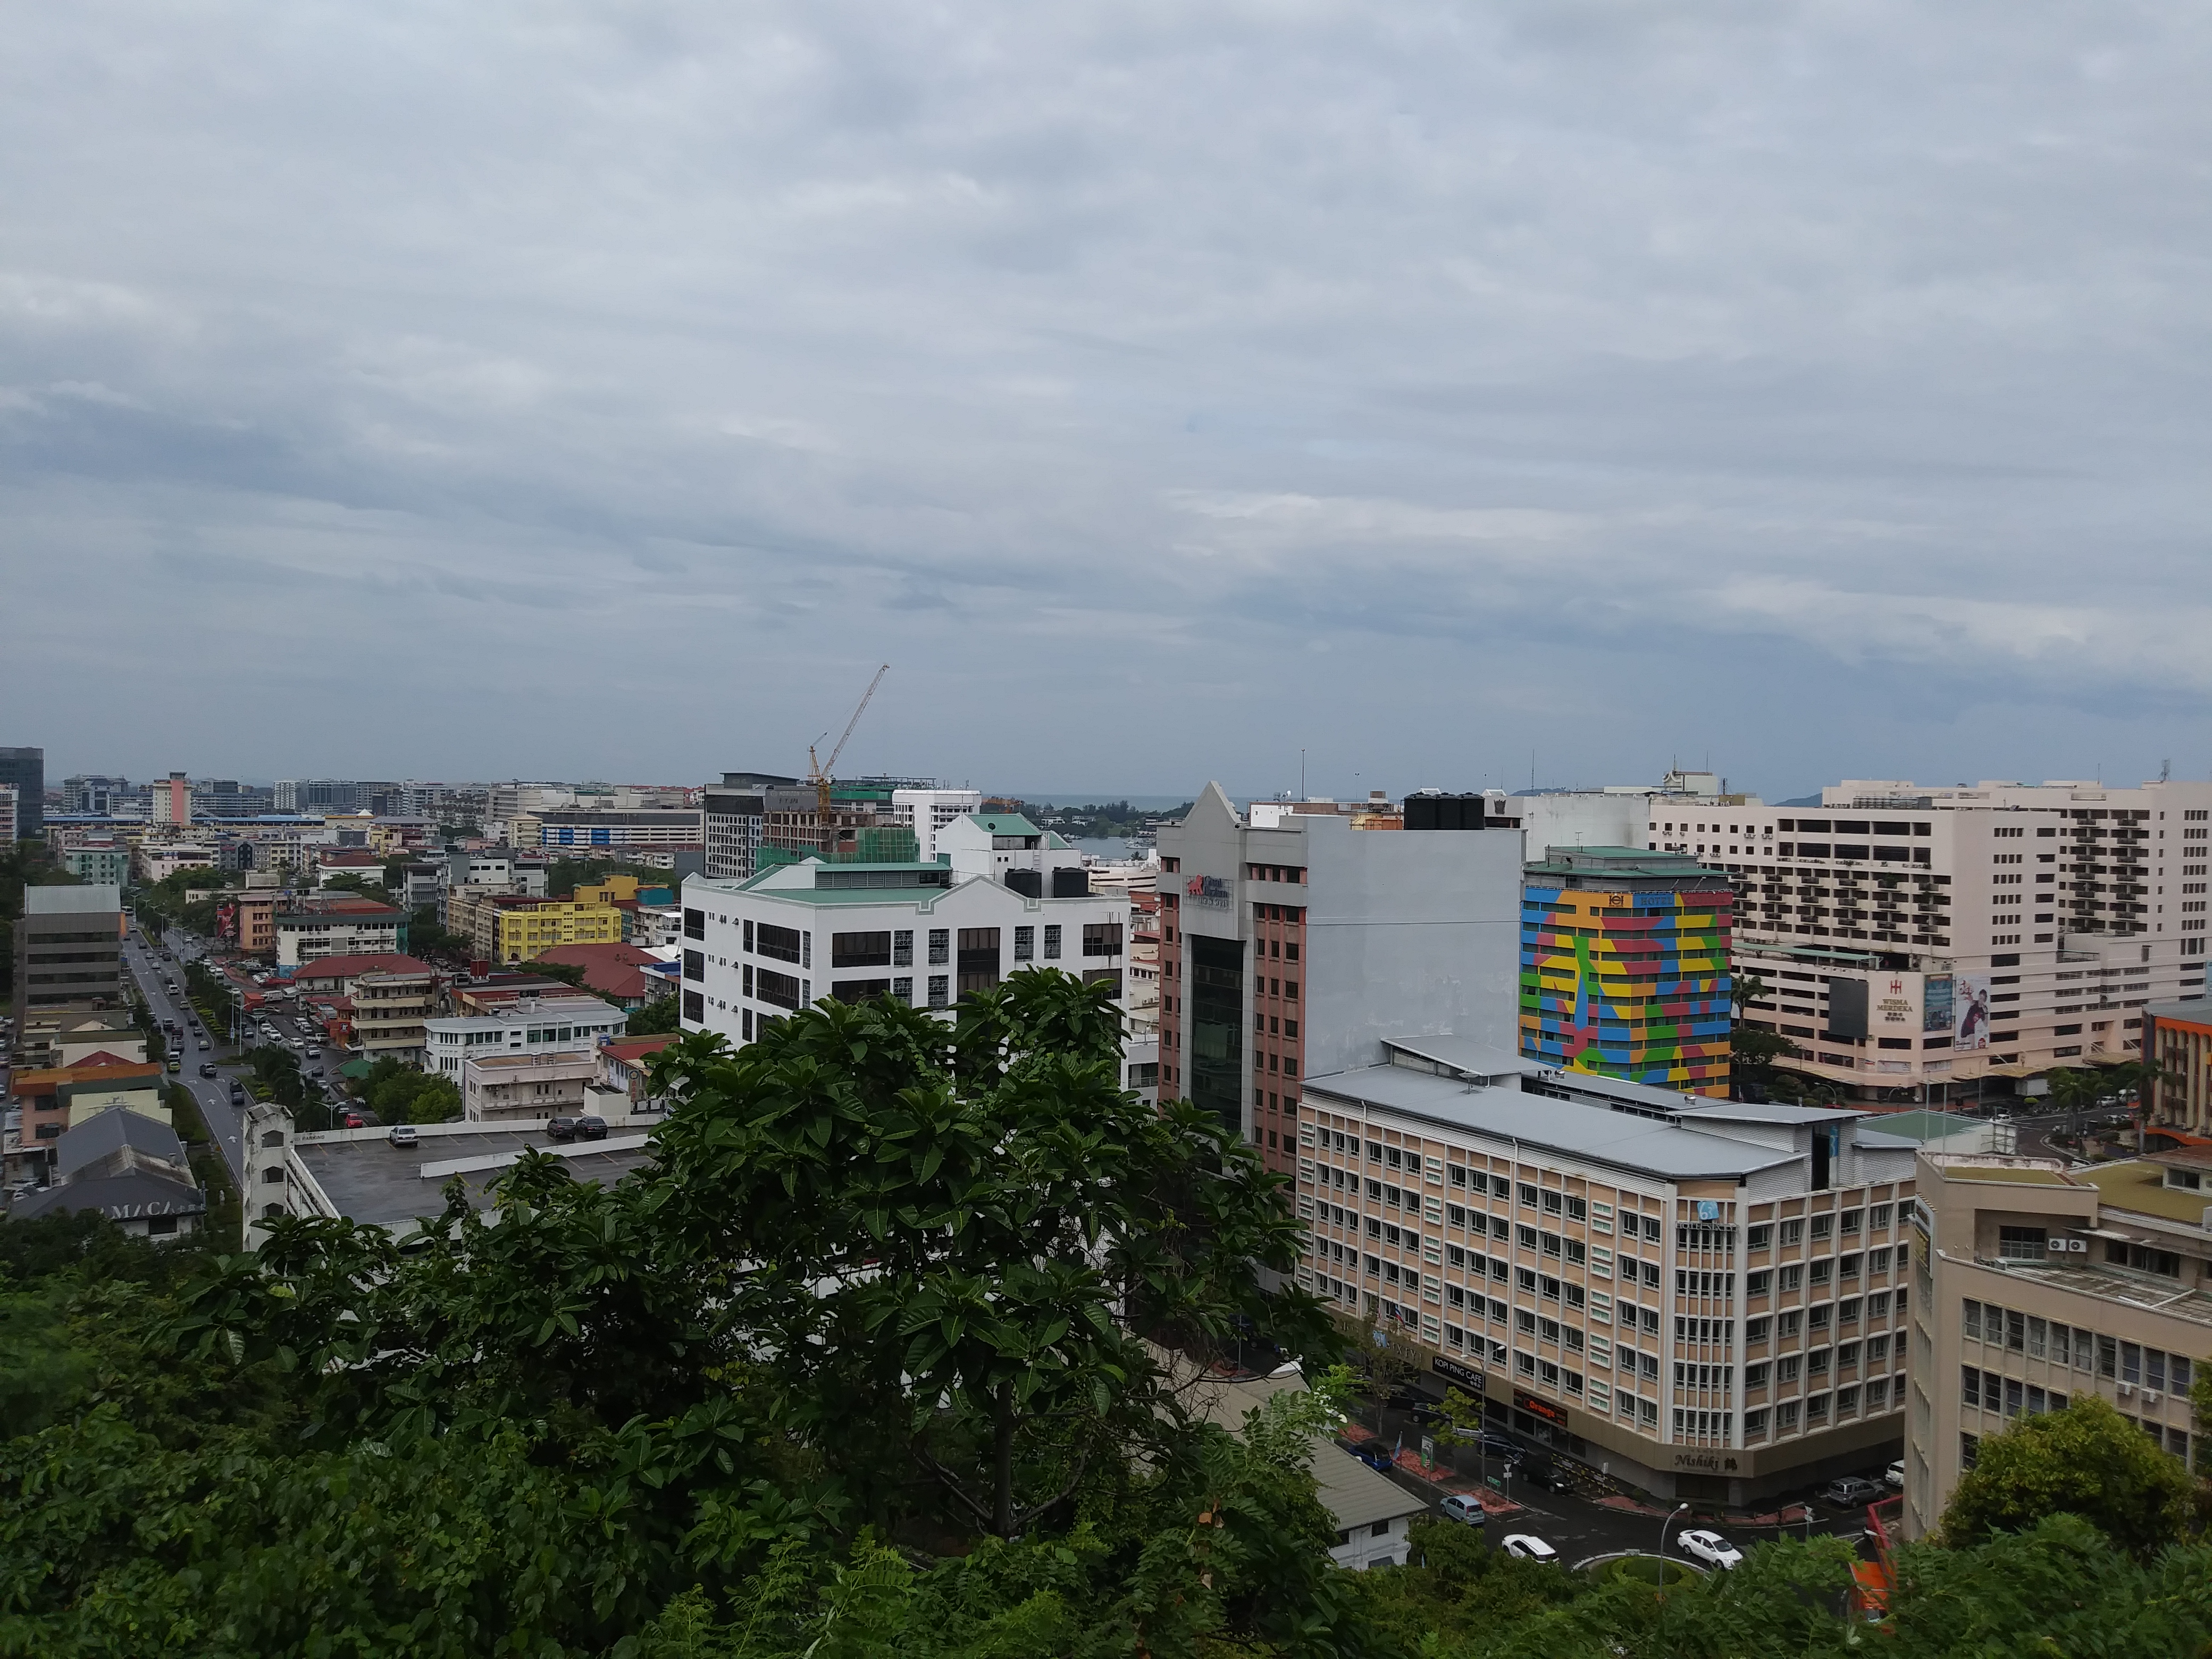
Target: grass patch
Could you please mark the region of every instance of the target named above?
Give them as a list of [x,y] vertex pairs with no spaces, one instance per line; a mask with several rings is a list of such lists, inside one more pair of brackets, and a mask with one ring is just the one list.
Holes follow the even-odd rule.
[[1681,1562],[1648,1555],[1632,1555],[1604,1562],[1589,1570],[1589,1577],[1599,1582],[1613,1581],[1647,1584],[1654,1587],[1675,1588],[1696,1582],[1699,1576]]

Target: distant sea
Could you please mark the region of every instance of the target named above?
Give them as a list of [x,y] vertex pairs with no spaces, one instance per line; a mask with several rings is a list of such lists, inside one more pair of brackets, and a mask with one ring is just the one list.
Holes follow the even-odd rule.
[[1080,837],[1070,839],[1070,845],[1085,854],[1102,860],[1125,860],[1139,856],[1131,840],[1116,837],[1101,838]]

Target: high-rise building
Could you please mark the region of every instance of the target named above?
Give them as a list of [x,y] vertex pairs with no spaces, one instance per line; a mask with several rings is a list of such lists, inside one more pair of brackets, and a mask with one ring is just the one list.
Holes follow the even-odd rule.
[[1398,1036],[1371,1045],[1359,1064],[1310,1077],[1300,1109],[1297,1203],[1309,1231],[1298,1281],[1330,1303],[1347,1325],[1371,1322],[1425,1356],[1436,1394],[1454,1382],[1479,1400],[1486,1422],[1595,1463],[1660,1497],[1741,1504],[1893,1457],[1905,1407],[1912,1143],[1877,1131],[1881,1120],[1861,1111],[1741,1104],[1550,1067],[1501,1047],[1448,1036]]
[[1522,901],[1520,979],[1520,1052],[1555,1066],[1723,1098],[1729,1094],[1732,1016],[1729,951],[1734,892],[1725,872],[1703,868],[1687,855],[1626,847],[1555,847],[1526,867]]
[[15,925],[15,981],[17,1018],[40,1011],[70,1008],[105,1011],[122,1006],[121,946],[123,918],[120,892],[115,885],[27,886],[23,893],[23,911]]
[[0,839],[11,843],[19,839],[20,805],[19,793],[14,785],[0,783]]
[[66,813],[94,816],[107,816],[116,810],[119,799],[128,795],[133,787],[126,778],[81,774],[64,780],[62,787],[62,810]]
[[2212,1239],[2204,1225],[2212,1190],[2212,1153],[2199,1145],[2128,1161],[2073,1169],[2057,1159],[1922,1153],[1918,1160],[1911,1408],[1906,1416],[1904,1522],[1909,1538],[1931,1532],[1983,1439],[2002,1432],[2023,1416],[2061,1409],[2080,1395],[2100,1395],[2155,1441],[2186,1461],[2193,1452],[2191,1385],[2211,1345]]
[[1728,872],[1736,885],[1733,971],[1765,988],[1745,1003],[1745,1022],[1790,1037],[1802,1055],[1793,1066],[1877,1097],[1935,1096],[2076,1064],[2139,1056],[2143,1006],[2200,990],[2207,945],[2205,902],[2212,783],[2156,782],[2130,789],[2067,782],[1925,787],[1894,780],[1849,780],[1825,789],[1820,808],[1771,805],[1747,796],[1653,797],[1646,849],[1681,852]]
[[44,836],[45,776],[43,748],[35,747],[0,747],[0,784],[12,785],[17,792],[17,839],[38,839]]
[[1269,802],[1241,815],[1218,784],[1208,784],[1184,822],[1159,830],[1158,1086],[1161,1098],[1189,1097],[1245,1138],[1277,1171],[1296,1168],[1295,1134],[1304,1076],[1368,1062],[1381,1040],[1413,1030],[1460,1036],[1510,1052],[1514,1048],[1522,864],[1518,834],[1364,830],[1332,805],[1316,812]]
[[179,824],[190,823],[192,818],[192,791],[187,775],[180,771],[173,771],[153,786],[153,822],[159,823]]

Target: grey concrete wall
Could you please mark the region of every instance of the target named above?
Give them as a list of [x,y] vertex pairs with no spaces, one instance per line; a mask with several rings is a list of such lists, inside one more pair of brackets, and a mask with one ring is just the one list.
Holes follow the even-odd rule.
[[1354,831],[1340,818],[1315,818],[1304,833],[1313,897],[1308,914],[1306,1066],[1309,1076],[1376,1062],[1382,1038],[1415,1034],[1458,1036],[1514,1051],[1517,1047],[1517,976],[1521,876],[1520,837],[1509,831],[1416,832]]

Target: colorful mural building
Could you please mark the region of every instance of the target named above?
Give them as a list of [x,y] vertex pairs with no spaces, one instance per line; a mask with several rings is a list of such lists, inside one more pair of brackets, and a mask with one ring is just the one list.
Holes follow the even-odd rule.
[[1700,866],[1690,855],[1620,847],[1551,847],[1543,860],[1525,866],[1522,913],[1519,1025],[1522,1055],[1557,1067],[1724,1099],[1729,1094],[1732,985],[1729,969],[1734,895],[1726,872]]

